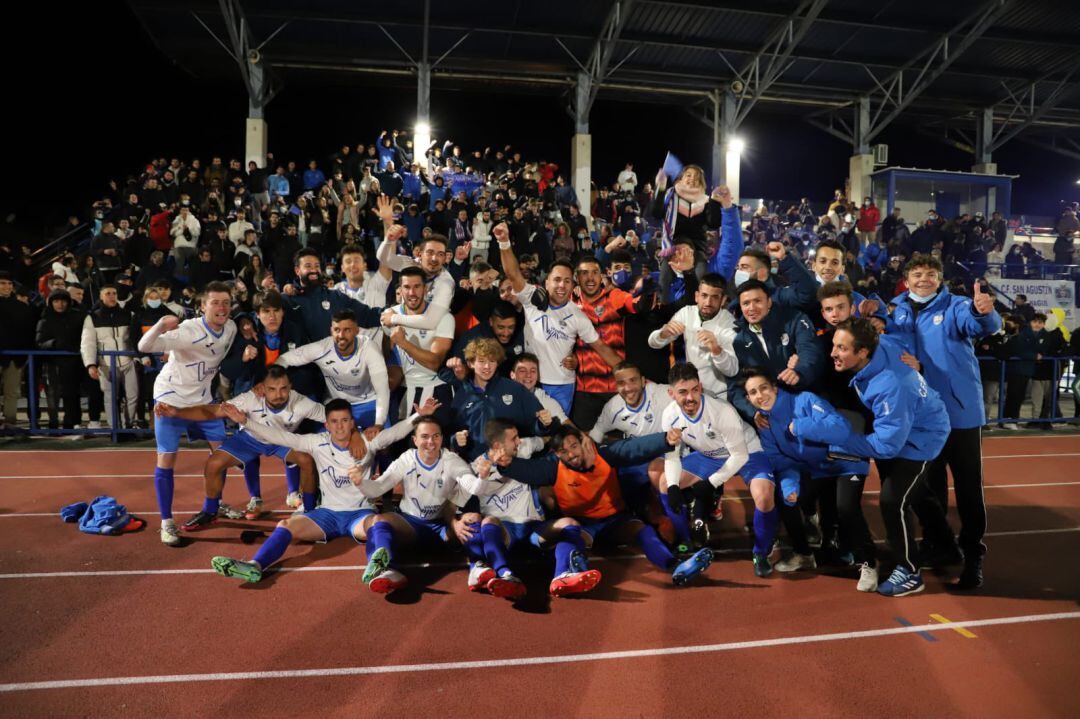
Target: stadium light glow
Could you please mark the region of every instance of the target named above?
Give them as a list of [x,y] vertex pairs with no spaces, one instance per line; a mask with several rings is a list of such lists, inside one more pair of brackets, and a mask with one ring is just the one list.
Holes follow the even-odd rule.
[[421,121],[416,123],[413,135],[414,143],[415,161],[419,163],[425,169],[429,169],[427,155],[426,151],[431,142],[431,128],[429,123]]
[[740,138],[736,137],[729,140],[729,149],[733,152],[737,154],[741,154],[745,148],[745,142]]
[[425,122],[418,122],[415,127],[415,133],[418,135],[423,135],[430,136],[431,129],[429,124]]

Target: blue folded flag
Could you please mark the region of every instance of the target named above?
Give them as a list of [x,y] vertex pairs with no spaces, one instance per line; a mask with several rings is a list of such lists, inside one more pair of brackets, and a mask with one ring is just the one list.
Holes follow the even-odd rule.
[[663,171],[667,176],[674,179],[682,172],[684,165],[673,153],[668,152],[663,163]]

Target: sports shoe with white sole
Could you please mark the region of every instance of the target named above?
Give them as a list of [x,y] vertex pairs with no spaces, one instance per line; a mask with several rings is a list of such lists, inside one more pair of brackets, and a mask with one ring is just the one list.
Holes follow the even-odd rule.
[[368,584],[369,589],[373,592],[379,594],[389,594],[408,585],[408,579],[400,572],[391,568],[383,571],[373,578]]
[[218,516],[227,518],[228,519],[240,519],[244,518],[245,514],[244,510],[239,509],[223,502],[219,503]]
[[857,585],[857,590],[861,592],[873,592],[877,591],[878,585],[878,573],[876,567],[871,567],[868,563],[864,562],[860,568],[860,576]]
[[302,506],[303,502],[300,492],[289,492],[286,498],[286,505],[290,508],[296,509]]
[[176,524],[173,519],[162,520],[160,531],[160,538],[162,543],[168,546],[175,547],[179,546],[183,543]]
[[248,520],[258,520],[263,514],[263,500],[259,497],[251,497],[244,511],[244,518]]
[[496,578],[494,570],[483,562],[478,561],[473,564],[469,571],[468,578],[468,589],[472,592],[481,592],[486,590],[490,581]]
[[785,573],[789,573],[805,569],[812,570],[817,568],[816,558],[812,555],[803,555],[795,553],[789,558],[778,562],[774,565],[774,569],[778,572]]
[[877,593],[891,597],[900,597],[919,592],[926,588],[919,574],[910,572],[902,566],[897,566],[887,580],[878,585]]
[[492,578],[487,584],[487,589],[489,593],[496,597],[513,600],[524,596],[526,592],[526,588],[523,582],[512,574],[506,573],[501,576]]

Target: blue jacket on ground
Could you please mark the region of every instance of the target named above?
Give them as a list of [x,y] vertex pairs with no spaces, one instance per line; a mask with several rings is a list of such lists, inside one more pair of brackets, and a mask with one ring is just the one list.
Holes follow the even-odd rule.
[[944,446],[950,430],[948,415],[944,404],[937,392],[927,384],[923,377],[901,361],[899,347],[890,342],[883,342],[878,346],[868,364],[853,377],[852,383],[864,404],[874,415],[873,430],[869,435],[852,432],[846,441],[829,446],[833,452],[862,457],[881,459],[900,458],[919,461],[927,461],[936,458]]
[[[828,459],[829,445],[845,443],[852,432],[850,423],[824,399],[810,392],[794,394],[778,387],[776,402],[769,412],[761,412],[770,419],[770,427],[758,430],[762,446],[775,472],[790,470],[808,470],[812,477],[831,477],[856,474],[865,476],[870,471],[867,461],[833,460]],[[793,435],[788,429],[793,423],[795,431]]]
[[[795,370],[800,379],[793,389],[804,390],[815,386],[824,371],[825,358],[811,322],[803,313],[793,309],[778,306],[774,304],[760,325],[760,334],[752,329],[743,317],[738,319],[734,348],[740,368],[753,367],[762,367],[768,370],[774,381],[783,370],[787,369],[789,359],[797,353],[799,359]],[[757,410],[750,404],[742,387],[735,383],[730,392],[730,400],[743,417],[751,421]],[[762,337],[768,347],[767,353],[762,345]]]
[[941,395],[947,409],[952,429],[980,428],[986,422],[980,374],[973,346],[975,339],[998,332],[1002,325],[1001,316],[995,311],[982,315],[976,314],[971,298],[953,295],[944,286],[935,298],[917,309],[908,296],[904,295],[894,300],[896,307],[886,331],[898,338],[919,361],[927,383]]
[[484,436],[484,427],[489,419],[498,417],[513,422],[522,436],[533,436],[545,434],[547,430],[540,422],[537,415],[543,409],[536,397],[522,385],[509,379],[496,374],[482,390],[470,380],[453,382],[454,398],[451,404],[453,431],[468,429],[468,443],[465,450],[470,462],[488,449]]

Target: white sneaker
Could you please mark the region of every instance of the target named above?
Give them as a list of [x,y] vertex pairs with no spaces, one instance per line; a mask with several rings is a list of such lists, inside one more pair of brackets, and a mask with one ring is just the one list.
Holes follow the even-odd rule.
[[245,516],[245,512],[226,503],[219,502],[218,516],[227,518],[228,519],[243,519]]
[[782,573],[789,573],[805,569],[817,569],[815,555],[801,555],[796,553],[790,558],[779,562],[774,565],[775,570]]
[[302,498],[300,492],[291,492],[287,494],[286,503],[287,506],[294,509],[302,506]]
[[102,428],[102,423],[99,421],[89,421],[87,424],[87,429],[98,429]]
[[160,530],[160,538],[162,543],[168,546],[175,547],[181,545],[181,540],[178,529],[173,519],[168,519],[163,521]]
[[860,577],[857,584],[857,590],[861,592],[876,592],[878,585],[878,573],[876,567],[869,566],[865,561],[861,566],[860,571]]
[[[76,433],[76,434],[67,435],[63,438],[69,441],[78,441],[84,439],[84,435]],[[76,432],[84,428],[80,425],[76,425],[71,428],[71,431]]]
[[483,562],[477,561],[471,566],[468,576],[468,589],[473,592],[478,592],[486,590],[488,582],[496,577],[494,570]]
[[1018,431],[1020,428],[1017,423],[1006,423],[1002,425],[1003,429],[1014,431]]

